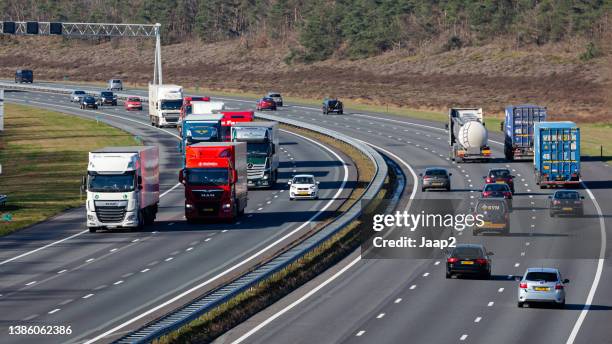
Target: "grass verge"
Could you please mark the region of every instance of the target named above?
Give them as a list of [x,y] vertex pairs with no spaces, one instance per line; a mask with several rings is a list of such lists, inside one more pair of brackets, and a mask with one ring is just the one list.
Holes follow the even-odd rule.
[[5,235],[48,218],[64,210],[84,204],[80,197],[80,183],[87,167],[88,151],[107,146],[137,145],[138,143],[133,136],[123,131],[95,121],[37,108],[12,104],[5,104],[5,130],[0,136],[0,162],[3,168],[0,177],[0,193],[8,195],[9,199],[5,207],[0,207],[0,235]]
[[[190,323],[154,341],[157,344],[180,343],[205,343],[210,342],[222,334],[283,297],[335,264],[359,246],[360,242],[360,221],[356,220],[325,242],[282,270],[224,304],[203,315]],[[324,143],[340,150],[351,158],[355,164],[359,174],[358,183],[348,199],[338,211],[343,212],[355,203],[363,194],[374,173],[371,168],[371,161],[354,147],[325,135],[318,134],[307,130],[281,124],[281,128],[292,131]],[[386,193],[386,189],[382,189],[378,196],[383,198]],[[387,187],[392,184],[388,181]]]

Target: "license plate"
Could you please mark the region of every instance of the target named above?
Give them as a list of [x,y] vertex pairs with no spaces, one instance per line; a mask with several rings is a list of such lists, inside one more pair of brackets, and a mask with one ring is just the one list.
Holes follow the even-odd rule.
[[534,290],[539,291],[547,291],[550,289],[547,287],[535,287]]
[[309,195],[309,192],[298,192],[298,195],[305,195],[305,196]]
[[496,181],[497,184],[505,184],[505,182],[503,181]]
[[444,183],[436,182],[431,184],[434,186],[442,186],[443,184]]
[[564,211],[572,211],[572,208],[570,207],[565,207],[561,209]]
[[204,212],[212,212],[215,210],[212,208],[202,208],[201,210]]
[[472,261],[462,261],[461,264],[464,265],[472,265],[475,263]]

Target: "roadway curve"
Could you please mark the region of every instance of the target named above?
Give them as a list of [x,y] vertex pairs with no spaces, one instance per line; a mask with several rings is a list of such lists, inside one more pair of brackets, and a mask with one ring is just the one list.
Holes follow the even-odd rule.
[[[82,117],[97,119],[141,137],[145,144],[160,146],[160,179],[162,195],[158,217],[154,225],[141,232],[88,233],[84,226],[84,208],[67,211],[44,222],[0,239],[0,322],[2,343],[50,343],[81,342],[107,334],[100,342],[106,342],[125,332],[133,329],[243,272],[270,256],[326,218],[331,217],[355,184],[356,170],[347,156],[304,137],[283,131],[280,137],[280,158],[279,185],[276,189],[250,191],[246,215],[234,225],[221,224],[187,225],[183,217],[183,188],[177,182],[177,172],[180,167],[175,128],[159,129],[148,125],[147,112],[125,112],[122,107],[101,107],[99,111],[81,110],[64,95],[29,92],[5,92],[5,101],[45,108]],[[320,200],[289,202],[284,184],[291,175],[302,172],[314,173],[321,182]],[[8,335],[8,327],[18,325],[70,325],[73,333],[68,336],[34,336]],[[196,286],[200,287],[197,291],[185,293]],[[112,327],[118,330],[107,333]]]
[[[350,112],[343,116],[323,116],[317,108],[289,104],[278,111],[282,115],[337,130],[347,135],[366,141],[393,158],[413,180],[404,193],[404,202],[408,197],[470,199],[477,196],[488,168],[508,165],[518,177],[516,209],[512,216],[512,234],[505,238],[460,236],[460,242],[482,242],[495,253],[493,273],[496,277],[489,281],[444,279],[443,259],[399,260],[360,260],[358,251],[328,272],[220,338],[219,343],[231,342],[240,338],[249,343],[309,343],[366,342],[389,343],[401,342],[428,343],[466,342],[481,343],[551,342],[558,343],[608,343],[612,335],[609,325],[612,321],[612,267],[608,260],[599,260],[601,248],[605,248],[607,259],[612,242],[609,223],[605,226],[612,211],[610,193],[612,171],[608,165],[598,162],[583,162],[583,178],[590,190],[581,190],[587,198],[585,210],[589,218],[581,220],[566,220],[572,225],[570,231],[560,233],[558,219],[551,220],[542,208],[547,206],[547,190],[542,191],[535,185],[531,165],[527,162],[507,163],[500,159],[488,164],[454,164],[447,159],[448,151],[446,134],[440,123],[379,114]],[[535,308],[521,309],[516,308],[516,284],[511,277],[523,274],[525,267],[541,265],[556,266],[572,281],[567,289],[568,307],[564,310]],[[432,165],[448,167],[454,173],[452,182],[456,191],[449,193],[420,193],[414,186],[414,173]],[[491,132],[495,157],[502,157],[500,133]],[[235,107],[252,106],[253,102],[246,99],[220,98]],[[135,94],[145,95],[144,91],[133,90]],[[601,208],[599,212],[593,198]]]

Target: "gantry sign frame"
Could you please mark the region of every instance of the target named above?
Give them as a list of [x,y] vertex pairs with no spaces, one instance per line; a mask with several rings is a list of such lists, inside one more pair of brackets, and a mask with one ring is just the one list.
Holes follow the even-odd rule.
[[144,37],[157,39],[156,40],[153,84],[162,85],[161,44],[160,34],[161,32],[161,24],[130,24],[108,23],[83,23],[61,22],[52,22],[0,21],[0,34],[31,35],[60,35],[70,37]]

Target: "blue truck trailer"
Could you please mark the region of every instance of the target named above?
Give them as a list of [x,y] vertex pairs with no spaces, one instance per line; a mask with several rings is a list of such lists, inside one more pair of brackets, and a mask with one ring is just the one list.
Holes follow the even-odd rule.
[[544,122],[534,123],[534,168],[536,183],[542,188],[558,185],[561,186],[578,186],[580,183],[580,131],[576,124],[568,121],[558,122]]
[[534,154],[533,149],[533,143],[534,123],[545,121],[547,116],[547,108],[541,106],[526,104],[527,105],[507,106],[505,110],[505,119],[502,125],[502,131],[504,131],[504,154],[506,159],[512,161],[512,160],[525,158],[532,159]]

